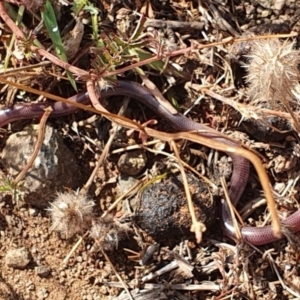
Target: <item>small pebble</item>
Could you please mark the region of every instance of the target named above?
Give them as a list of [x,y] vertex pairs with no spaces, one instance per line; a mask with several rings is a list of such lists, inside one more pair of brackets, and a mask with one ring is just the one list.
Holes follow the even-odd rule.
[[261,14],[261,17],[264,18],[268,17],[271,13],[271,11],[269,10],[263,10]]
[[48,297],[49,293],[47,289],[43,287],[41,288],[37,291],[37,295],[38,299],[46,299]]
[[37,210],[32,208],[30,208],[29,211],[29,215],[32,216],[36,216],[37,214]]
[[5,257],[5,261],[7,266],[16,269],[23,269],[27,266],[31,259],[31,256],[28,250],[24,247],[23,248],[13,249],[8,251]]
[[134,151],[130,151],[125,153],[121,155],[119,159],[118,164],[119,171],[130,176],[134,176],[139,174],[145,168],[147,161],[147,157],[144,151],[140,150],[136,150]]
[[49,276],[49,275],[51,271],[50,267],[49,266],[41,265],[36,267],[35,266],[35,271],[37,275],[44,278]]

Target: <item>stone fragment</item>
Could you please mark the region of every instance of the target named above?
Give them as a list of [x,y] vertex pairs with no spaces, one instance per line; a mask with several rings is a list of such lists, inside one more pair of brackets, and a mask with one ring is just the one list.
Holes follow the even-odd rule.
[[[77,165],[75,157],[63,142],[63,138],[56,130],[49,126],[46,126],[43,143],[39,152],[31,167],[28,171],[23,179],[24,183],[23,187],[25,191],[24,201],[30,204],[39,207],[43,207],[48,206],[50,202],[54,199],[59,191],[65,191],[65,188],[75,189],[82,185],[79,166]],[[32,129],[32,127],[26,127],[24,131],[11,134],[7,140],[6,145],[2,153],[2,161],[9,175],[15,178],[23,169],[29,160],[35,148],[37,137],[37,130]]]
[[7,266],[16,269],[24,269],[29,263],[31,259],[31,256],[28,250],[24,247],[21,248],[9,250],[6,255],[5,257],[5,261]]

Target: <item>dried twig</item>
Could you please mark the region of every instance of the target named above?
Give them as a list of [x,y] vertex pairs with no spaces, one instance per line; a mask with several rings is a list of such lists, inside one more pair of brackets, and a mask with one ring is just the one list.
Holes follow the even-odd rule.
[[197,220],[193,203],[190,192],[186,174],[182,165],[178,149],[174,141],[171,141],[170,144],[177,158],[177,160],[181,174],[184,187],[187,199],[188,206],[192,221],[192,226],[190,231],[195,232],[197,242],[200,243],[202,240],[202,233],[206,231],[206,227],[205,224]]
[[73,254],[82,242],[83,241],[86,236],[87,238],[88,232],[87,232],[82,236],[80,236],[80,237],[73,247],[72,248],[70,252],[68,254],[63,261],[63,265],[67,264],[68,261]]
[[101,215],[101,218],[103,218],[111,211],[116,207],[119,202],[123,200],[123,199],[129,195],[142,184],[143,184],[143,180],[140,180],[135,184],[127,191],[123,194],[117,199],[115,200],[113,204],[111,204],[107,210]]
[[225,200],[223,198],[222,201],[227,201],[228,208],[229,208],[232,221],[235,231],[235,235],[237,239],[237,240],[241,241],[242,239],[240,228],[235,217],[235,213],[236,211],[231,202],[231,200],[229,197],[228,190],[227,190],[225,178],[223,176],[219,179],[221,179],[221,182],[225,197]]
[[[258,119],[259,117],[263,117],[265,115],[271,115],[286,119],[286,120],[290,120],[291,116],[290,114],[285,112],[262,108],[261,107],[257,107],[247,104],[247,105],[240,103],[237,102],[229,98],[223,96],[211,90],[205,88],[201,90],[203,91],[202,92],[209,96],[218,100],[232,107],[242,114],[243,117],[247,118],[251,118]],[[194,84],[193,87],[195,87]]]
[[45,130],[46,122],[48,118],[52,111],[52,107],[48,107],[42,117],[40,121],[38,133],[37,142],[36,142],[34,150],[28,162],[21,172],[20,172],[16,178],[15,177],[14,184],[15,184],[19,183],[24,177],[25,175],[32,165],[38,154],[41,148],[43,141]]
[[104,256],[107,261],[110,265],[118,279],[121,283],[123,287],[127,293],[130,299],[133,300],[134,300],[134,299],[129,290],[127,286],[120,275],[117,271],[109,258],[105,252],[106,251],[103,251],[100,247],[101,252]]
[[[204,290],[213,291],[220,291],[221,289],[221,285],[216,284],[212,282],[204,282],[206,283],[198,284],[191,284],[187,285],[186,283],[182,284],[177,284],[169,283],[167,284],[167,288],[171,288],[173,290],[197,291],[206,291]],[[145,283],[147,284],[143,284],[143,288],[146,289],[152,290],[157,288],[162,290],[165,288],[163,284]],[[116,282],[105,282],[104,284],[108,286],[115,287],[119,288],[122,287],[120,283]],[[132,288],[136,287],[135,286],[134,284],[130,283],[127,285]]]

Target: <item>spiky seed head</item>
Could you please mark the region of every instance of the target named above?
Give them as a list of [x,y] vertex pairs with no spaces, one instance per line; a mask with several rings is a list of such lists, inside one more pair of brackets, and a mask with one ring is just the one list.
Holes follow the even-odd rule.
[[50,204],[52,206],[47,210],[51,213],[52,224],[51,229],[59,232],[65,235],[66,238],[70,238],[76,234],[83,234],[91,225],[93,217],[93,206],[96,204],[86,196],[78,193],[72,192],[68,192],[64,193],[58,193],[56,200]]
[[247,74],[246,79],[249,85],[248,93],[253,105],[260,103],[270,103],[269,107],[274,108],[280,106],[283,101],[293,101],[292,91],[298,84],[300,76],[298,65],[300,61],[299,51],[294,49],[294,42],[286,41],[282,44],[279,39],[261,39],[254,42],[251,49],[251,53],[247,56],[249,60],[249,64],[247,66]]

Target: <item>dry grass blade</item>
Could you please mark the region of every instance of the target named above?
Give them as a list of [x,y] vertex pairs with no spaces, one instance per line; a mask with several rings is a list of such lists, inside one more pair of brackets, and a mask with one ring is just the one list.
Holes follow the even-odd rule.
[[[221,286],[212,282],[205,282],[201,284],[193,284],[187,285],[186,283],[184,284],[177,284],[169,283],[168,286],[173,290],[179,290],[194,291],[198,290],[199,291],[206,291],[204,290],[213,291],[219,291],[221,290]],[[144,285],[143,283],[143,288],[147,290],[158,289],[162,290],[164,288],[163,284],[145,283]],[[115,287],[122,287],[120,283],[116,282],[106,282],[105,285]],[[134,284],[130,283],[127,285],[131,288],[135,288]]]
[[170,144],[174,152],[178,162],[179,166],[185,191],[190,214],[191,215],[192,223],[191,231],[195,233],[197,242],[200,243],[202,240],[202,233],[206,231],[206,227],[203,223],[198,221],[196,216],[194,207],[190,192],[186,174],[182,165],[178,149],[174,141],[171,141]]
[[44,66],[47,66],[51,64],[52,63],[48,61],[44,61],[36,64],[33,64],[25,66],[23,66],[16,68],[12,68],[4,69],[0,70],[0,75],[2,76],[6,75],[7,76],[11,74],[12,75],[20,74],[23,71],[28,70],[32,70],[36,68],[40,68]]
[[84,236],[81,236],[72,248],[70,252],[68,254],[63,261],[63,265],[66,265],[73,254],[80,245],[84,239],[88,234],[89,233],[85,233]]
[[241,233],[240,228],[235,217],[235,209],[233,206],[229,197],[228,190],[227,190],[225,178],[222,175],[221,180],[221,182],[225,197],[225,200],[222,199],[222,201],[226,201],[229,208],[231,217],[235,231],[236,238],[240,241],[242,240],[242,236]]
[[111,212],[118,204],[121,201],[129,195],[134,191],[142,184],[144,183],[142,179],[135,184],[127,191],[123,194],[117,199],[114,202],[101,216],[101,218],[105,218],[109,212]]
[[243,119],[253,118],[254,119],[263,119],[265,115],[270,115],[282,118],[287,120],[290,121],[291,117],[292,116],[288,113],[281,111],[277,111],[275,110],[258,107],[256,107],[252,105],[239,103],[229,98],[227,98],[219,94],[218,94],[211,90],[206,89],[202,89],[202,92],[209,96],[222,102],[232,107],[238,111],[242,116]]
[[121,283],[125,291],[127,292],[129,299],[134,300],[133,296],[131,294],[127,286],[123,280],[120,275],[117,271],[109,258],[105,252],[101,248],[101,251],[108,263],[109,263],[115,274]]

